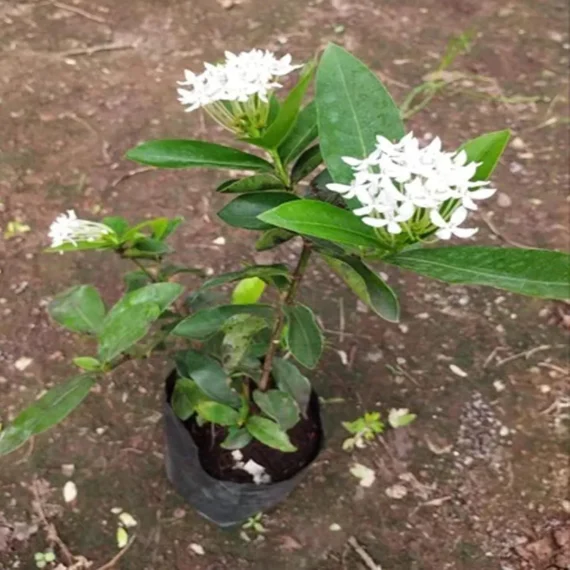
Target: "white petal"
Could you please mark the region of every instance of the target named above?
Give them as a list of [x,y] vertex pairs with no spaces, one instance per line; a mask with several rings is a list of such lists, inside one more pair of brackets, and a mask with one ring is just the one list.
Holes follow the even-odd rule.
[[[441,215],[438,210],[434,209],[430,211],[430,219],[433,224],[441,228],[444,228],[448,226],[448,224],[445,220]],[[450,239],[448,238],[442,238],[445,239]]]
[[362,159],[358,159],[353,157],[345,156],[340,158],[347,164],[354,167],[360,166],[362,162]]
[[371,206],[363,206],[363,207],[353,210],[353,213],[358,216],[365,216],[369,215],[373,212],[374,208]]
[[470,195],[472,199],[478,200],[487,199],[491,197],[496,193],[496,189],[494,188],[480,188],[482,189],[474,190],[470,191]]
[[451,239],[452,235],[451,230],[448,228],[442,228],[436,231],[436,235],[439,239],[443,240],[447,240]]
[[365,217],[361,219],[364,223],[372,227],[380,228],[386,226],[388,222],[385,219],[381,218]]
[[466,220],[468,213],[466,209],[462,207],[458,207],[452,214],[450,220],[450,226],[458,226],[462,224]]
[[471,237],[475,234],[477,233],[478,229],[476,228],[461,228],[455,227],[453,230],[453,234],[460,238],[467,238]]
[[403,231],[402,230],[400,226],[397,222],[393,221],[389,221],[387,228],[387,231],[392,234],[399,234]]
[[397,219],[398,221],[403,222],[407,221],[414,215],[415,209],[413,202],[404,202],[398,210],[398,214]]

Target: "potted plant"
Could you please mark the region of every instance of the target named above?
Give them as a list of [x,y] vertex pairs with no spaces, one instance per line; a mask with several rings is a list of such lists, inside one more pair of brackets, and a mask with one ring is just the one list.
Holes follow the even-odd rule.
[[[50,389],[0,432],[0,454],[9,453],[31,438],[63,420],[105,375],[131,359],[147,357],[158,349],[174,349],[174,369],[166,381],[165,414],[168,476],[178,491],[204,515],[221,526],[236,524],[283,499],[321,449],[323,440],[318,399],[307,376],[318,364],[323,348],[323,334],[311,309],[300,302],[298,294],[308,265],[315,256],[325,261],[370,308],[389,323],[399,321],[397,295],[374,268],[382,262],[450,283],[491,286],[526,295],[555,299],[570,298],[568,276],[569,256],[561,252],[532,249],[439,245],[453,237],[468,239],[478,230],[461,226],[480,201],[494,195],[488,180],[510,138],[507,130],[484,134],[451,151],[444,151],[438,137],[425,146],[405,130],[399,111],[382,83],[363,63],[337,45],[329,45],[317,64],[293,65],[290,57],[255,50],[237,55],[226,53],[225,60],[197,74],[187,71],[178,93],[189,111],[201,108],[235,137],[237,143],[258,149],[255,153],[200,140],[155,140],[138,145],[126,154],[131,160],[161,168],[212,168],[254,172],[222,183],[216,190],[232,199],[217,215],[229,225],[257,232],[256,250],[268,250],[295,238],[302,247],[293,268],[284,264],[250,265],[206,279],[189,295],[178,281],[180,273],[194,270],[167,262],[171,251],[166,241],[182,219],[155,218],[132,226],[122,217],[110,217],[97,222],[78,219],[73,211],[59,217],[51,227],[52,251],[108,250],[138,265],[126,278],[126,292],[109,311],[91,285],[78,285],[55,297],[48,309],[53,320],[67,328],[97,338],[97,354],[73,359],[80,373],[65,383]],[[215,288],[233,283],[232,302],[214,304],[207,296]],[[285,98],[278,99],[281,77],[297,71],[301,76]],[[316,93],[312,101],[303,104],[313,79]]]

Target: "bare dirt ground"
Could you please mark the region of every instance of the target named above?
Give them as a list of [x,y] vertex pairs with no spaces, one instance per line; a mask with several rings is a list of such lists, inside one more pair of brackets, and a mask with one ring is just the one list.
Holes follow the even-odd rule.
[[[302,485],[286,502],[265,517],[266,539],[246,542],[238,531],[221,532],[200,518],[173,492],[164,476],[159,406],[168,365],[159,359],[132,365],[101,386],[63,425],[0,462],[0,569],[34,569],[33,555],[48,545],[33,510],[30,486],[36,477],[42,479],[47,513],[72,551],[93,560],[95,570],[116,554],[114,506],[127,509],[139,522],[135,544],[116,566],[126,570],[370,570],[347,541],[353,535],[382,570],[570,569],[570,523],[568,439],[568,307],[489,290],[453,287],[389,270],[389,281],[400,291],[404,314],[401,325],[389,325],[358,309],[354,300],[319,263],[313,265],[302,294],[318,307],[331,347],[314,380],[323,398],[343,398],[345,402],[325,405],[328,446]],[[450,36],[471,27],[476,33],[475,47],[452,68],[486,78],[484,94],[476,82],[463,84],[463,92],[440,96],[410,121],[417,135],[438,133],[450,147],[484,131],[510,127],[516,136],[494,177],[500,192],[479,218],[480,242],[512,242],[541,247],[568,248],[568,10],[564,1],[436,0],[240,0],[163,0],[36,2],[0,0],[0,226],[18,219],[32,230],[0,243],[0,417],[4,422],[45,388],[72,374],[70,358],[93,348],[49,324],[44,301],[70,283],[94,282],[110,301],[120,294],[119,263],[99,254],[52,256],[41,253],[49,223],[60,211],[73,207],[86,218],[112,212],[136,221],[151,215],[184,215],[187,221],[175,239],[179,260],[220,271],[238,268],[252,242],[251,234],[222,227],[214,213],[223,200],[211,192],[220,176],[201,172],[146,172],[121,180],[135,166],[122,159],[124,151],[141,140],[160,136],[224,138],[194,115],[184,114],[173,89],[183,70],[219,57],[223,49],[241,50],[256,46],[292,52],[298,61],[309,57],[330,39],[345,45],[377,69],[399,100],[436,64]],[[352,457],[340,448],[345,435],[340,423],[371,409],[385,410],[406,406],[419,415],[415,423]],[[74,464],[79,497],[72,508],[62,502],[63,464]],[[376,483],[366,490],[348,472],[354,459],[376,470]],[[343,303],[347,334],[339,336],[339,303]],[[406,495],[396,500],[385,491],[401,484]],[[287,260],[294,244],[274,253]],[[228,240],[223,247],[211,243],[222,234]],[[349,364],[343,365],[337,350],[345,350]],[[189,545],[201,544],[205,554],[196,554]],[[22,371],[22,358],[33,359]]]

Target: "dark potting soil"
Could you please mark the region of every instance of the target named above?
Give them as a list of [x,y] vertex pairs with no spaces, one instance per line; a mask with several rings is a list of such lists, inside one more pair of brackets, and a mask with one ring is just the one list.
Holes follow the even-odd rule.
[[[274,483],[289,479],[309,464],[317,455],[321,445],[322,431],[319,414],[318,398],[313,392],[312,399],[317,400],[313,405],[309,404],[307,418],[303,418],[292,428],[287,432],[293,445],[297,447],[297,451],[286,453],[269,447],[254,439],[246,446],[240,450],[243,456],[244,463],[251,459],[264,467]],[[227,437],[227,428],[207,423],[200,427],[193,418],[185,423],[198,447],[200,460],[203,467],[210,475],[218,479],[237,482],[252,482],[251,475],[240,469],[234,469],[235,461],[232,455],[232,451],[221,448],[220,444]]]
[[[315,392],[312,392],[306,416],[287,432],[293,445],[297,447],[297,451],[285,453],[269,447],[254,439],[246,446],[241,449],[244,464],[251,459],[265,468],[273,483],[283,481],[291,478],[315,459],[321,448],[323,435],[318,397]],[[193,417],[183,423],[190,433],[199,449],[199,459],[206,472],[216,479],[241,483],[252,483],[252,478],[250,474],[240,469],[235,469],[235,461],[232,455],[232,450],[227,450],[220,447],[227,435],[227,428],[209,423],[199,426]],[[167,383],[171,385],[171,389],[166,388],[168,397],[172,393],[173,383],[172,375]]]

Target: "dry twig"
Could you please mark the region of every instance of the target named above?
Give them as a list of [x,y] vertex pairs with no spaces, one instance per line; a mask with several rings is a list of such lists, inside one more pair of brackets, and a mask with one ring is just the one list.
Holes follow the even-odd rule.
[[492,233],[498,237],[502,241],[506,243],[515,247],[521,248],[532,249],[538,249],[524,244],[522,244],[509,238],[500,232],[491,220],[491,219],[483,214],[481,214],[481,218],[488,227]]
[[348,543],[358,555],[369,570],[382,570],[381,566],[375,562],[372,558],[364,549],[359,543],[355,537],[351,536],[348,540]]
[[43,501],[40,493],[38,480],[36,479],[32,484],[31,489],[35,499],[31,504],[38,515],[45,529],[48,541],[50,545],[57,544],[64,558],[66,565],[71,566],[77,561],[66,545],[61,539],[54,524],[49,522],[46,516],[43,506]]
[[155,170],[157,169],[153,167],[142,167],[132,170],[131,170],[121,176],[111,183],[111,188],[115,188],[118,184],[131,177],[144,173]]
[[58,54],[61,57],[73,57],[77,56],[86,55],[90,56],[96,53],[107,51],[116,51],[121,50],[132,49],[136,46],[133,44],[107,43],[109,44],[101,44],[89,47],[65,51]]
[[87,19],[94,21],[98,23],[105,24],[106,20],[99,16],[94,15],[80,8],[55,1],[51,3],[56,7],[62,10],[68,11],[84,17]]
[[541,351],[547,350],[553,347],[550,345],[540,345],[540,346],[518,353],[497,361],[496,366],[497,367],[501,366],[506,363],[522,357],[528,359],[534,354]]
[[133,535],[130,539],[126,546],[115,555],[111,560],[100,567],[96,570],[112,570],[120,559],[122,558],[130,548],[134,541],[135,541],[136,535]]

